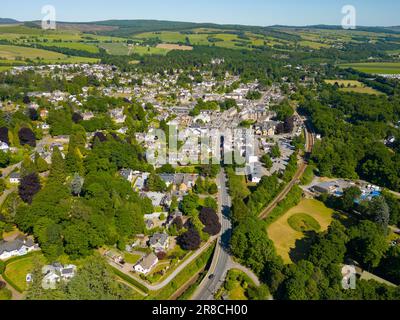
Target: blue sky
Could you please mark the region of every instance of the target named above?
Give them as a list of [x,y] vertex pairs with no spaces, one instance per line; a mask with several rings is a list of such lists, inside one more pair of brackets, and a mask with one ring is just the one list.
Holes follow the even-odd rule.
[[177,21],[210,22],[227,24],[231,23],[266,26],[278,24],[291,25],[303,25],[322,24],[339,25],[342,19],[341,8],[345,5],[350,4],[355,6],[357,10],[357,25],[370,26],[389,26],[400,25],[400,1],[396,0],[285,0],[8,0],[7,0],[1,0],[0,9],[0,17],[13,18],[21,20],[36,20],[42,18],[41,9],[43,5],[52,4],[56,9],[58,21],[94,21],[112,19],[153,19]]

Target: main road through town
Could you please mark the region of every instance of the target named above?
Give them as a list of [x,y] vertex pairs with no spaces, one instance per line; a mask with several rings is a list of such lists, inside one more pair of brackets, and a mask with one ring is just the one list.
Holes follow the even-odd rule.
[[221,229],[221,233],[215,250],[213,259],[207,274],[193,295],[191,300],[214,300],[214,296],[216,292],[224,282],[227,271],[232,263],[229,251],[232,228],[230,217],[231,199],[228,193],[227,182],[225,171],[222,170],[218,177],[219,195],[219,209],[222,228]]

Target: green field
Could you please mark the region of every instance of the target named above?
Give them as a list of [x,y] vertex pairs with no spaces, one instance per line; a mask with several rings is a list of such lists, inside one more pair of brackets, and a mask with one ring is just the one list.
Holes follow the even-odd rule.
[[130,264],[136,264],[141,257],[141,255],[137,255],[128,253],[125,253],[124,258],[125,261]]
[[150,54],[151,55],[163,55],[167,54],[170,50],[160,48],[152,47],[137,46],[129,47],[127,44],[123,43],[104,43],[99,45],[102,48],[106,50],[109,54],[114,55],[129,55],[133,54],[146,55]]
[[384,93],[367,86],[361,82],[356,80],[325,80],[325,83],[333,85],[337,84],[340,88],[339,90],[343,92],[351,92],[367,94],[383,95]]
[[46,50],[24,47],[8,45],[0,45],[0,60],[9,60],[11,64],[15,63],[16,65],[20,65],[22,60],[30,60],[34,62],[51,63],[93,63],[98,61],[98,59],[89,58],[83,57],[67,56],[63,54]]
[[77,50],[86,51],[92,53],[98,53],[99,51],[98,47],[94,45],[78,42],[46,42],[44,43],[39,43],[39,45],[53,47],[67,48]]
[[288,223],[291,227],[293,229],[296,231],[301,232],[314,231],[318,232],[321,228],[320,224],[314,218],[307,214],[303,213],[298,213],[293,215],[288,219]]
[[[301,214],[303,218],[304,213],[309,216],[319,224],[321,231],[325,231],[331,223],[333,219],[333,215],[334,211],[326,207],[323,203],[316,200],[302,200],[297,206],[291,209],[269,226],[268,225],[267,231],[269,238],[273,241],[278,254],[282,257],[285,263],[291,263],[292,261],[289,254],[291,250],[296,247],[296,241],[304,238],[304,232],[294,230],[289,223],[289,219],[293,216]],[[307,218],[309,222],[311,220]]]
[[35,258],[39,259],[39,261],[44,263],[46,258],[41,254],[34,254],[11,262],[7,264],[6,269],[4,274],[6,277],[9,284],[15,287],[18,291],[22,292],[27,289],[26,276],[29,273],[33,271]]
[[376,62],[373,62],[369,63],[359,63],[345,64],[341,64],[340,67],[345,68],[352,68],[359,71],[366,73],[375,74],[400,74],[400,62],[387,63],[385,62],[380,63]]

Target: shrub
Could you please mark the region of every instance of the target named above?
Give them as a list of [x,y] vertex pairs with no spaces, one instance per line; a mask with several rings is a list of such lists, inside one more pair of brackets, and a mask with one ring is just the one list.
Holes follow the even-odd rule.
[[5,270],[6,264],[5,266],[5,262],[0,260],[0,274],[3,274]]

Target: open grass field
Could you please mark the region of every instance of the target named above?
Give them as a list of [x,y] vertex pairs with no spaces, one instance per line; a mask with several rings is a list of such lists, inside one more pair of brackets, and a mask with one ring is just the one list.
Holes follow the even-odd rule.
[[25,60],[29,59],[35,62],[52,63],[93,63],[98,61],[98,59],[71,56],[69,57],[63,54],[55,52],[40,49],[24,47],[8,45],[0,45],[0,60],[9,60],[10,64],[21,65],[21,60]]
[[296,241],[304,238],[304,233],[293,229],[288,222],[291,217],[300,214],[305,214],[313,218],[321,227],[320,231],[325,231],[331,223],[333,219],[333,210],[326,207],[323,203],[316,200],[311,200],[307,199],[302,201],[295,207],[291,209],[266,229],[269,237],[273,241],[278,254],[282,257],[285,263],[291,263],[292,261],[289,254],[291,250],[296,247]]
[[5,272],[5,276],[11,281],[10,285],[14,285],[20,291],[25,291],[27,288],[26,275],[32,271],[34,267],[34,263],[35,259],[39,259],[39,261],[44,263],[46,258],[41,254],[34,254],[36,255],[31,255],[12,262],[7,265]]
[[193,50],[193,47],[189,46],[173,44],[169,44],[165,43],[163,44],[158,44],[156,48],[170,50],[174,50],[189,51]]
[[301,41],[298,43],[300,46],[307,47],[314,49],[328,48],[329,46],[329,45],[322,43],[317,42],[313,41],[306,40],[302,41]]
[[384,93],[367,86],[361,82],[360,82],[356,80],[325,80],[325,83],[333,85],[337,84],[342,88],[338,89],[343,92],[351,92],[368,94],[383,95]]
[[373,62],[369,63],[359,63],[345,64],[341,64],[340,67],[345,68],[352,68],[359,71],[366,73],[375,74],[400,74],[400,62],[387,63],[385,62]]
[[201,33],[185,34],[178,32],[170,32],[165,31],[161,32],[148,32],[135,35],[135,38],[142,40],[145,39],[150,39],[159,38],[162,42],[175,44],[178,43],[186,43],[187,37],[191,45],[202,45],[207,46],[214,45],[219,47],[230,48],[247,48],[253,41],[257,41],[257,44],[262,45],[263,43],[263,39],[260,40],[259,36],[252,35],[248,40],[239,39],[237,34],[220,33],[210,34],[203,31]]
[[152,47],[136,46],[129,47],[127,44],[123,43],[105,43],[98,45],[102,48],[106,50],[109,54],[114,55],[129,55],[137,53],[135,54],[143,55],[152,54],[163,55],[167,54],[170,50],[163,48]]
[[52,47],[68,48],[70,49],[86,51],[92,53],[98,53],[99,51],[98,47],[94,45],[78,42],[46,42],[44,43],[40,43],[40,45]]

